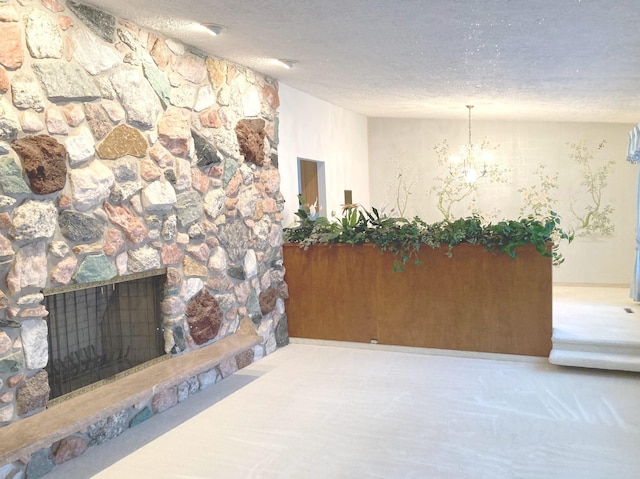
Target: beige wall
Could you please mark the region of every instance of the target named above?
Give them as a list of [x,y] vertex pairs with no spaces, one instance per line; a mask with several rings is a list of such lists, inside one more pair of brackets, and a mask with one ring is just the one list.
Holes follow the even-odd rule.
[[[580,238],[561,248],[567,262],[554,270],[554,282],[620,284],[630,283],[635,251],[637,167],[626,161],[627,135],[632,126],[627,124],[532,122],[483,122],[474,120],[472,124],[473,142],[481,142],[486,139],[493,145],[499,145],[495,152],[496,165],[506,170],[507,184],[489,184],[484,177],[478,184],[476,205],[481,211],[489,214],[498,209],[496,219],[517,218],[524,203],[522,194],[517,190],[535,185],[537,178],[534,173],[537,166],[543,163],[548,173],[558,174],[557,204],[555,209],[562,216],[564,228],[574,227],[576,223],[569,206],[579,209],[587,203],[586,191],[580,184],[581,179],[579,165],[569,157],[571,150],[569,144],[585,140],[594,157],[591,163],[596,168],[611,160],[615,162],[606,187],[603,191],[603,201],[611,204],[615,210],[611,217],[616,230],[612,236],[595,236]],[[407,178],[413,181],[405,216],[418,215],[429,222],[442,220],[443,216],[436,207],[436,196],[430,190],[434,184],[434,177],[448,174],[447,170],[438,166],[434,146],[446,139],[453,149],[466,142],[468,133],[466,121],[395,119],[369,119],[370,183],[371,205],[396,204],[392,181],[401,167],[408,174]],[[463,201],[453,210],[458,218],[471,214],[469,201]],[[607,141],[603,149],[596,152],[596,146],[603,140]]]
[[279,169],[281,176],[281,191],[286,200],[283,224],[288,227],[294,223],[294,214],[298,207],[297,195],[298,187],[297,158],[321,161],[325,163],[327,206],[324,216],[330,216],[333,211],[339,216],[344,199],[344,189],[353,190],[353,202],[369,205],[369,175],[367,137],[367,118],[335,106],[280,83],[279,134]]

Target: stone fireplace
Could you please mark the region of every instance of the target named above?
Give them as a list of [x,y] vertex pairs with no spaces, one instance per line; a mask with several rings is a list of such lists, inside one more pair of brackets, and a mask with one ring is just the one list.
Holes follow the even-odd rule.
[[[165,275],[158,299],[163,353],[181,355],[232,336],[240,329],[261,338],[237,363],[246,364],[286,344],[288,335],[283,300],[287,294],[282,263],[282,200],[277,162],[277,85],[273,80],[117,19],[92,7],[70,1],[46,0],[41,2],[7,1],[0,5],[0,425],[9,427],[46,409],[50,390],[48,375],[50,323],[47,307],[50,291],[94,283],[115,284],[123,278],[159,270]],[[79,355],[87,347],[86,359],[91,359],[91,347],[78,344]]]

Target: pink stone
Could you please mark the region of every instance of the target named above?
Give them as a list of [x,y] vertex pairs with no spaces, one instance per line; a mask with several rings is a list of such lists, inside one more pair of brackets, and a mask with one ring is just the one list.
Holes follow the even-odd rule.
[[181,110],[175,108],[171,108],[164,113],[158,122],[158,138],[160,142],[171,153],[178,156],[185,156],[189,150],[189,146],[192,139],[190,128],[189,119]]
[[20,30],[18,25],[13,23],[0,23],[0,64],[9,69],[15,69],[21,67],[24,59],[24,54],[22,46]]
[[112,256],[116,254],[121,251],[124,246],[124,239],[123,235],[121,231],[114,228],[107,228],[104,241],[103,252],[108,256]]
[[149,154],[152,159],[157,163],[159,167],[164,168],[169,167],[173,167],[175,163],[175,159],[172,154],[159,143],[155,143],[153,147],[149,150]]
[[179,297],[172,296],[164,299],[161,303],[161,309],[164,314],[171,316],[184,313],[186,307],[183,301]]
[[165,244],[162,248],[161,259],[163,264],[167,265],[172,264],[176,264],[180,263],[183,257],[183,254],[179,247],[174,242],[169,244]]
[[262,90],[262,99],[268,103],[273,109],[277,109],[280,105],[279,95],[277,89],[272,86],[266,85]]
[[218,110],[213,108],[203,111],[200,115],[200,119],[202,126],[209,128],[219,128],[223,125],[218,115]]
[[14,392],[12,391],[10,391],[5,393],[0,396],[0,402],[3,403],[8,403],[13,401],[14,397]]
[[76,268],[77,264],[77,259],[73,256],[65,258],[53,267],[50,275],[50,279],[53,283],[66,284],[70,283]]
[[162,174],[162,172],[154,161],[148,158],[143,158],[140,163],[140,176],[145,180],[150,182],[159,178]]
[[7,285],[11,295],[15,294],[23,288],[30,286],[41,288],[46,287],[47,271],[47,261],[44,242],[38,242],[23,246],[16,254],[12,267],[7,276]]
[[225,192],[226,196],[233,197],[237,196],[239,191],[242,184],[242,177],[241,172],[237,171],[230,180],[227,185]]
[[171,53],[166,43],[163,39],[157,39],[153,45],[151,49],[150,53],[156,64],[160,70],[164,71],[169,63],[171,58]]
[[218,178],[222,177],[223,172],[223,168],[220,166],[213,166],[209,171],[209,176],[213,177],[214,178]]
[[53,452],[53,462],[58,465],[82,455],[86,451],[88,444],[84,438],[77,436],[71,436],[63,439],[53,446],[52,450]]
[[7,309],[7,316],[11,318],[17,318],[20,311],[20,309],[19,308],[14,306]]
[[209,178],[198,168],[191,168],[191,175],[192,187],[201,193],[204,194],[209,190],[210,182]]
[[65,194],[61,194],[58,200],[58,206],[61,208],[66,208],[70,207],[72,203],[72,198]]
[[69,126],[75,127],[79,125],[85,118],[84,110],[81,104],[72,103],[64,107],[63,111],[67,122]]
[[197,259],[203,262],[206,262],[210,254],[210,248],[205,244],[191,245],[191,244],[186,247],[186,251],[192,256]]
[[7,384],[10,388],[14,388],[15,387],[22,382],[24,378],[24,374],[23,373],[19,373],[19,374],[12,376],[11,377],[7,379]]
[[18,316],[21,318],[41,318],[46,316],[50,313],[46,309],[44,305],[37,306],[39,307],[21,310]]
[[0,93],[4,93],[8,91],[10,87],[10,81],[7,74],[6,70],[2,67],[0,67]]
[[262,201],[262,205],[263,211],[266,214],[271,214],[276,212],[277,210],[277,203],[274,198],[267,197]]
[[64,31],[68,30],[73,24],[73,20],[68,16],[63,15],[59,17],[59,24],[60,28]]
[[124,206],[113,206],[108,203],[104,203],[104,208],[110,221],[123,229],[128,239],[135,244],[140,243],[146,239],[147,235],[147,231],[142,221]]
[[65,115],[58,108],[54,107],[48,107],[45,113],[45,121],[48,132],[51,134],[67,135],[69,131],[67,122],[65,119]]
[[273,195],[279,191],[280,185],[280,174],[278,169],[274,168],[272,168],[262,171],[260,177],[260,181],[265,188],[265,192],[269,195]]
[[202,60],[192,55],[185,55],[180,58],[174,68],[174,70],[182,76],[186,80],[195,84],[199,84],[203,82],[207,76],[207,70]]
[[235,78],[237,74],[237,69],[235,65],[229,64],[227,68],[227,83],[230,85],[233,81]]
[[176,405],[178,401],[177,390],[176,388],[169,388],[158,393],[154,395],[151,401],[151,405],[153,412],[157,414],[170,408]]
[[14,252],[11,242],[7,239],[4,235],[0,234],[0,257],[13,256]]
[[13,222],[9,213],[0,213],[0,229],[8,229],[12,227],[13,226]]
[[125,118],[125,114],[124,110],[120,104],[116,101],[112,100],[102,100],[102,106],[109,118],[112,122],[117,123],[121,122]]
[[119,253],[116,257],[116,262],[115,260],[117,270],[119,275],[125,275],[128,271],[128,256],[127,252]]
[[169,267],[167,270],[167,278],[166,287],[172,289],[170,288],[175,288],[179,286],[182,280],[182,277],[178,269]]
[[53,12],[61,12],[65,10],[65,7],[62,5],[56,0],[41,0],[42,5],[46,7],[48,9]]

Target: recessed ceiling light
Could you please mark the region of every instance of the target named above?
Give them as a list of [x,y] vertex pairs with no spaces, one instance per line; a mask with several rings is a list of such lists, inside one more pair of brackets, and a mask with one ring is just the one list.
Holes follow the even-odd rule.
[[298,62],[296,60],[286,59],[278,59],[278,62],[282,65],[288,69],[290,69],[294,67]]
[[224,29],[222,26],[215,24],[210,23],[206,23],[202,25],[207,28],[212,34],[216,36],[221,34]]

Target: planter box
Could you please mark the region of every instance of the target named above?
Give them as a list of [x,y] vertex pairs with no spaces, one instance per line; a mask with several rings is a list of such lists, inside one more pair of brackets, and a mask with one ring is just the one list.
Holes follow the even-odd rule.
[[290,336],[294,337],[369,343],[372,339],[381,344],[549,357],[551,347],[552,325],[552,258],[541,256],[531,245],[518,249],[516,258],[487,252],[483,246],[466,244],[454,247],[452,257],[445,256],[449,248],[432,249],[426,246],[420,251],[421,266],[409,265],[401,272],[392,272],[394,254],[382,253],[374,245],[316,245],[305,251],[296,244],[284,244],[284,259],[289,295],[286,305]]

